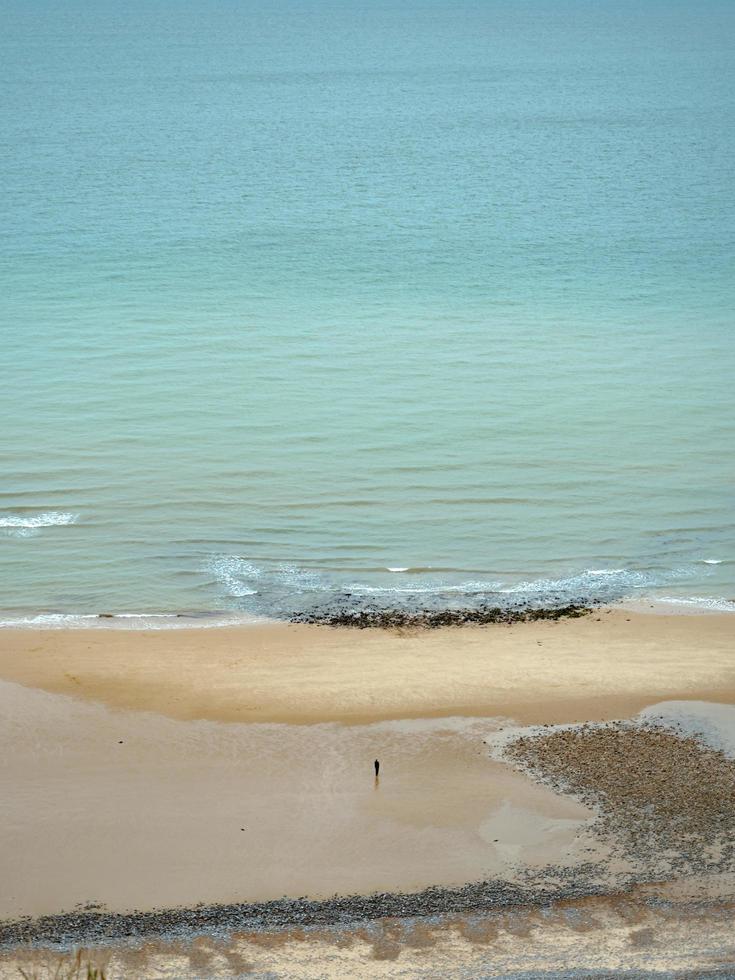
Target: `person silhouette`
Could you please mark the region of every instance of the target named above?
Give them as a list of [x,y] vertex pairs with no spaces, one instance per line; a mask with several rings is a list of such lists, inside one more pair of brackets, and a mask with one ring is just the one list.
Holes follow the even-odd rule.
[[376,759],[374,762],[375,774],[376,779],[378,778],[379,774],[380,764],[379,760]]

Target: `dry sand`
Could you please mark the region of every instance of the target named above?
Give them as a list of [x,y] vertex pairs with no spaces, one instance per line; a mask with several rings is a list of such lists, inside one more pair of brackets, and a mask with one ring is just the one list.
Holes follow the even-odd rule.
[[113,707],[155,712],[183,720],[309,723],[331,721],[362,723],[378,720],[459,715],[475,717],[510,716],[524,721],[547,723],[581,719],[625,717],[653,702],[675,698],[735,702],[735,615],[651,615],[606,609],[576,620],[405,633],[285,624],[257,625],[234,628],[136,631],[108,628],[85,630],[0,630],[0,678],[35,688],[101,702]]

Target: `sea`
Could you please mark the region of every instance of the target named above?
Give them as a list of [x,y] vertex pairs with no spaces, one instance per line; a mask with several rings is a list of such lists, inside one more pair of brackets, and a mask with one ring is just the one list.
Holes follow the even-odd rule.
[[91,625],[108,613],[136,625],[210,624],[281,617],[329,604],[433,608],[638,598],[694,609],[735,609],[735,5],[729,0],[244,0],[5,1],[0,36],[0,624]]

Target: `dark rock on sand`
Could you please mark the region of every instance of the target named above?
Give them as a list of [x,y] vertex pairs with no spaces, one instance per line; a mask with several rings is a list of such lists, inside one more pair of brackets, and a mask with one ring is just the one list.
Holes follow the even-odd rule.
[[518,606],[500,606],[480,605],[470,608],[417,609],[343,606],[333,604],[293,614],[290,618],[290,622],[363,629],[370,628],[395,629],[431,629],[475,625],[508,624],[581,617],[592,611],[592,605],[581,603],[568,603],[560,606],[534,607],[528,605]]

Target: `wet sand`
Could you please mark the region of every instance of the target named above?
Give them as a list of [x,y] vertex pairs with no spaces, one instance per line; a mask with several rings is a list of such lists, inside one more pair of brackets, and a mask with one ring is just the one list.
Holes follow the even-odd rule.
[[735,702],[735,615],[650,615],[617,609],[596,611],[579,619],[513,625],[405,632],[275,624],[231,628],[136,631],[111,628],[80,630],[0,630],[0,678],[30,687],[101,702],[115,708],[154,712],[182,720],[307,723],[331,721],[363,723],[381,720],[458,715],[472,717],[510,716],[522,721],[545,723],[587,719],[624,717],[656,701],[681,698]]
[[[459,884],[485,876],[513,877],[513,864],[544,865],[553,853],[561,862],[573,863],[585,857],[584,845],[574,836],[591,814],[585,807],[558,795],[505,764],[490,760],[484,742],[497,728],[497,721],[478,719],[385,722],[362,726],[182,722],[147,713],[119,711],[2,682],[0,686],[0,772],[4,788],[0,841],[3,886],[0,890],[0,919],[57,912],[91,901],[118,910],[275,899],[284,895],[317,897]],[[379,783],[374,780],[373,758],[382,761]]]

